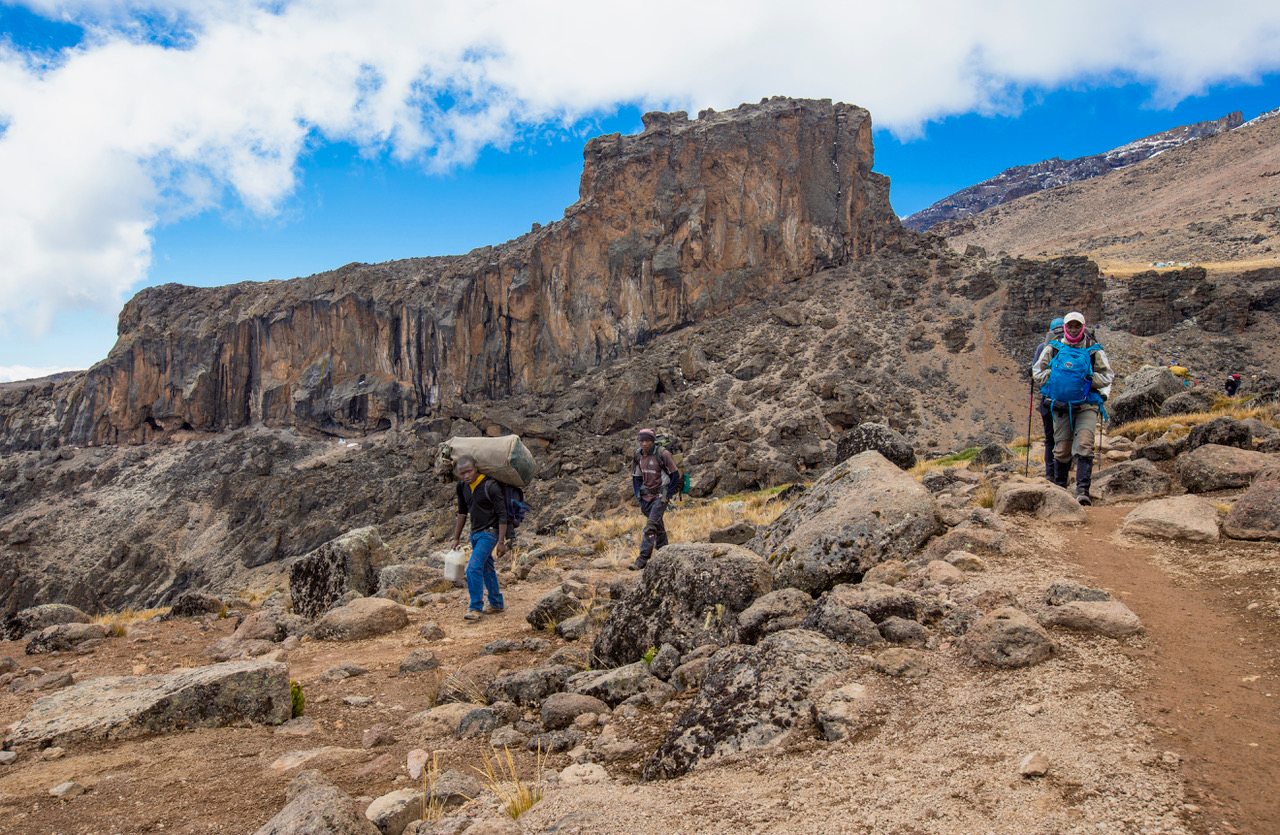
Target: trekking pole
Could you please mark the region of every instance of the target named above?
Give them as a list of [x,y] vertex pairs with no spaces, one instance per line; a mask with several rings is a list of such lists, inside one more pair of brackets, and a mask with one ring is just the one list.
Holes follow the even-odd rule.
[[1029,463],[1031,443],[1031,437],[1032,417],[1034,409],[1034,377],[1032,377],[1029,383],[1029,402],[1028,417],[1026,439],[1026,457],[1024,465],[1024,477],[1029,477]]

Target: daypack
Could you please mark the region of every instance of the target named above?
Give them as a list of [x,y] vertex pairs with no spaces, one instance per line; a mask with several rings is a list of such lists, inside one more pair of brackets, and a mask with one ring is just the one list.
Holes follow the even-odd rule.
[[1056,339],[1048,344],[1055,348],[1055,355],[1050,361],[1048,379],[1042,387],[1041,394],[1052,403],[1061,403],[1069,406],[1080,405],[1087,402],[1101,404],[1101,397],[1092,391],[1093,366],[1092,355],[1103,347],[1096,343],[1087,347],[1072,347]]
[[[683,470],[677,461],[676,466],[676,472],[681,473],[681,486],[678,492],[683,495],[689,495],[691,491],[691,481],[689,473]],[[660,454],[663,448],[671,452],[671,447],[661,441],[666,440],[671,436],[660,436],[660,441],[656,443],[652,454],[657,457],[661,466],[662,459]],[[638,470],[642,453],[638,447],[633,455],[632,468],[633,473]],[[663,489],[669,485],[670,473],[663,470]],[[673,453],[673,462],[676,457]]]
[[508,520],[508,530],[512,531],[519,527],[532,508],[524,499],[524,493],[522,489],[502,482],[497,482],[502,485]]

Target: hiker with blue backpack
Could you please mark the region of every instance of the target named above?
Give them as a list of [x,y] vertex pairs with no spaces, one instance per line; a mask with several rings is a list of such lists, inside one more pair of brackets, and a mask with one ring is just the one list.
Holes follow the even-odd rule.
[[1076,499],[1083,505],[1091,504],[1089,493],[1092,477],[1095,431],[1105,415],[1105,404],[1115,375],[1103,348],[1086,329],[1086,322],[1083,313],[1072,311],[1063,318],[1063,333],[1060,339],[1050,340],[1037,357],[1033,367],[1033,378],[1049,406],[1052,416],[1054,445],[1053,482],[1066,490],[1073,457],[1076,465]]

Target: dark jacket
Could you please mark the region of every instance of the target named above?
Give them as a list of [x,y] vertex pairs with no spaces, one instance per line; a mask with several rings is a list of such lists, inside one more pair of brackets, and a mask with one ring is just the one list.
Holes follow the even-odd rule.
[[490,529],[497,530],[500,524],[505,524],[508,520],[505,496],[502,486],[494,480],[485,476],[473,493],[469,485],[460,482],[456,485],[457,491],[458,514],[470,516],[471,532],[475,533]]
[[682,487],[682,478],[672,455],[668,450],[656,446],[651,454],[645,455],[637,450],[633,463],[632,475],[633,489],[636,498],[642,500],[651,500],[664,492],[668,499],[674,497]]

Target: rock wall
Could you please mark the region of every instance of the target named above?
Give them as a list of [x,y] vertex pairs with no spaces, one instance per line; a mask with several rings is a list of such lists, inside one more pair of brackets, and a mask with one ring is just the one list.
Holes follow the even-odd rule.
[[54,384],[38,409],[28,393],[0,392],[0,449],[29,449],[49,442],[108,443],[142,440],[180,428],[215,431],[250,425],[296,426],[336,432],[379,429],[469,400],[557,389],[582,371],[624,354],[653,335],[712,317],[764,288],[869,254],[900,234],[883,176],[873,174],[871,125],[868,111],[842,103],[774,98],[723,113],[645,115],[642,134],[601,136],[586,143],[579,201],[567,209],[564,219],[497,247],[479,249],[465,256],[353,265],[304,279],[203,288],[168,285],[144,290],[125,306],[119,320],[119,340],[107,358],[82,375]]

